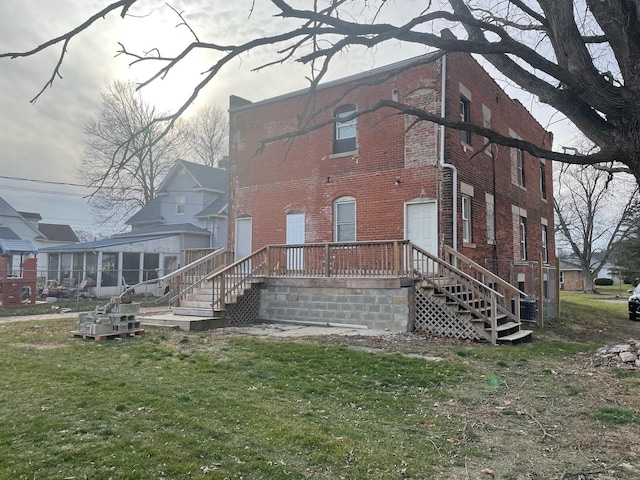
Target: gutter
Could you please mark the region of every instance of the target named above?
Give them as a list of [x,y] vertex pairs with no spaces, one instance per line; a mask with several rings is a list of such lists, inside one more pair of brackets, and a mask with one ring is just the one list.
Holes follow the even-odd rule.
[[[452,206],[453,216],[452,214],[453,242],[452,249],[457,252],[457,190],[457,168],[452,164],[445,162],[445,126],[440,124],[440,164],[441,168],[447,168],[452,170]],[[445,118],[446,80],[446,65],[447,55],[445,54],[442,58],[442,70],[441,85],[442,89],[441,96],[441,118]]]

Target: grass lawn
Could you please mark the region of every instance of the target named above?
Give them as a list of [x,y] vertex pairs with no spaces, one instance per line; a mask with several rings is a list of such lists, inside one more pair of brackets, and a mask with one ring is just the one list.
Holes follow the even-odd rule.
[[98,342],[69,337],[76,319],[0,324],[0,478],[14,479],[348,479],[463,479],[640,478],[640,379],[636,370],[609,363],[593,354],[601,344],[640,337],[640,323],[626,321],[626,304],[568,297],[562,301],[563,316],[534,331],[535,342],[516,347],[498,347],[410,336],[388,337],[313,337],[288,341],[254,337],[231,330],[191,333],[154,329],[138,339]]

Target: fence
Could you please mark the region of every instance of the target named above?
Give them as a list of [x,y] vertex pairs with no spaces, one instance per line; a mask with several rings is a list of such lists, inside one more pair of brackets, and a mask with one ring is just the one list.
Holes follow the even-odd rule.
[[486,260],[484,264],[486,268],[526,293],[527,297],[521,300],[521,320],[542,323],[547,320],[556,318],[559,302],[558,278],[559,272],[556,266],[545,264],[539,261]]

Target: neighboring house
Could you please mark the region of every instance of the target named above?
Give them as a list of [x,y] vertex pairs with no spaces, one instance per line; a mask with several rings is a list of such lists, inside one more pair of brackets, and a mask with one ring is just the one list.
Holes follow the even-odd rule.
[[[204,250],[226,246],[227,232],[227,190],[228,178],[226,170],[178,160],[158,187],[157,196],[125,222],[131,226],[131,231],[102,240],[41,249],[49,255],[48,276],[60,282],[76,285],[89,277],[94,282],[93,293],[99,296],[111,296],[121,293],[124,287],[170,273],[182,265],[182,252],[186,250]],[[151,287],[144,290],[148,293],[158,293]]]
[[[36,255],[40,249],[49,246],[67,244],[80,241],[70,225],[43,223],[41,214],[29,212],[20,212],[16,210],[2,198],[0,198],[0,240],[4,240],[5,248],[0,249],[0,254],[12,257],[9,266],[16,271],[25,255]],[[38,254],[38,277],[42,277],[48,263],[46,254]],[[6,246],[10,244],[11,248]]]
[[[582,291],[584,288],[584,283],[582,275],[582,270],[578,258],[573,255],[570,255],[560,258],[559,264],[560,274],[560,288],[564,290],[575,291]],[[622,280],[618,275],[614,265],[610,262],[606,262],[599,273],[598,278],[608,278],[614,281],[615,284],[621,284]],[[604,252],[594,252],[592,255],[592,265],[601,261],[604,255]]]
[[[81,242],[70,225],[60,224],[43,223],[41,215],[37,213],[29,212],[19,212],[22,216],[27,221],[38,230],[42,234],[32,239],[38,251],[44,248],[61,245],[66,245],[72,243]],[[46,276],[46,270],[49,263],[48,256],[45,252],[39,252],[37,256],[40,271],[38,276],[41,278]]]
[[559,260],[560,277],[559,280],[561,290],[574,291],[582,291],[584,288],[584,284],[582,276],[582,270],[580,264],[575,259],[563,258]]
[[[521,150],[497,145],[486,145],[486,138],[474,133],[446,128],[427,122],[414,123],[415,118],[387,108],[316,129],[289,142],[271,142],[258,154],[261,140],[296,131],[299,115],[312,106],[320,112],[312,123],[323,123],[333,116],[345,119],[356,112],[368,109],[382,99],[398,101],[451,120],[462,120],[489,127],[505,136],[524,139],[550,149],[553,135],[537,122],[520,102],[509,97],[469,54],[436,52],[323,84],[310,96],[308,91],[298,91],[254,103],[234,96],[230,98],[230,179],[229,242],[239,258],[266,245],[406,239],[438,257],[444,244],[484,266],[513,265],[542,258],[547,265],[555,263],[552,163]],[[517,273],[514,284],[523,286],[531,279]]]
[[131,234],[176,230],[176,226],[185,229],[185,248],[225,247],[227,240],[227,203],[228,176],[226,169],[210,167],[182,160],[178,160],[158,187],[156,197],[125,222],[131,226]]

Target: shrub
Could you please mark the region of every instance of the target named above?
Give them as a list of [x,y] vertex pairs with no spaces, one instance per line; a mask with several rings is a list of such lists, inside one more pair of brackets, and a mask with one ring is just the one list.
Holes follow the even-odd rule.
[[614,284],[614,283],[613,279],[609,278],[597,278],[594,283],[598,286],[610,286]]

